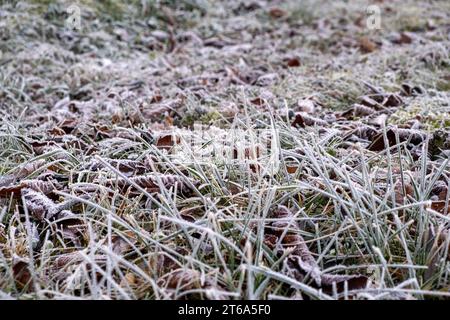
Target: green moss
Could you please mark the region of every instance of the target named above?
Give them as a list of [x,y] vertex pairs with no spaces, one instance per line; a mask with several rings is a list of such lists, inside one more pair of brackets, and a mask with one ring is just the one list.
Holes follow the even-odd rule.
[[419,117],[421,123],[424,127],[425,130],[435,131],[433,130],[437,129],[446,129],[450,128],[450,118],[446,112],[444,111],[433,110],[433,108],[429,106],[422,106],[416,105],[406,110],[401,109],[397,111],[389,118],[388,123],[393,124],[403,124],[408,121],[416,119]]
[[438,90],[443,91],[450,91],[450,80],[442,79],[438,81],[437,80],[436,86]]
[[212,110],[214,111],[209,112],[204,115],[200,117],[200,122],[203,124],[210,124],[220,119],[221,118],[221,114],[216,110]]
[[186,111],[182,118],[176,123],[182,126],[190,127],[195,123],[207,124],[211,124],[221,119],[222,117],[221,113],[216,110],[206,111],[209,109],[198,108]]

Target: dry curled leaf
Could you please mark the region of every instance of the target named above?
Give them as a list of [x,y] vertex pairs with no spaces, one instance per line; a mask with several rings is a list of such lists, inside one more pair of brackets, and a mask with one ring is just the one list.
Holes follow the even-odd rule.
[[12,195],[15,197],[19,197],[22,189],[27,188],[47,195],[53,192],[53,191],[62,189],[62,185],[58,182],[54,180],[46,181],[34,179],[35,180],[23,180],[17,184],[11,185],[10,186],[0,187],[0,197],[4,196],[3,197]]
[[139,106],[141,114],[145,120],[149,119],[156,121],[165,113],[171,111],[176,111],[182,106],[184,102],[184,98],[175,98],[177,99],[165,100],[163,102],[146,104],[144,103]]
[[289,209],[283,206],[279,206],[272,212],[272,218],[279,219],[272,222],[266,228],[265,243],[274,248],[278,245],[281,249],[281,254],[286,250],[291,250],[283,262],[282,273],[299,281],[303,281],[307,275],[312,278],[316,286],[328,291],[335,285],[339,293],[342,291],[346,281],[349,290],[361,289],[366,287],[368,283],[368,278],[362,275],[338,275],[323,273],[303,238],[299,233],[299,226],[292,213]]
[[415,86],[407,83],[404,83],[401,85],[403,93],[407,96],[414,96],[419,95],[425,93],[425,89],[423,87],[419,86]]
[[373,136],[371,144],[367,148],[368,150],[375,151],[382,151],[387,147],[391,147],[397,144],[397,134],[398,136],[398,141],[401,142],[408,141],[414,145],[418,145],[423,142],[427,138],[427,134],[421,131],[417,130],[409,129],[389,128],[386,132],[386,138],[388,145],[385,145],[385,140],[383,131],[374,136]]
[[19,261],[15,262],[12,268],[14,278],[16,286],[21,289],[28,288],[32,285],[32,280],[31,273],[29,269],[28,263],[23,260],[17,260]]
[[168,150],[169,150],[175,145],[180,143],[181,141],[180,137],[173,134],[163,134],[165,135],[161,135],[157,138],[156,145],[159,149]]
[[327,122],[321,119],[313,117],[303,112],[298,112],[300,113],[296,113],[293,122],[290,124],[294,127],[300,127],[304,128],[307,126],[315,126],[313,125],[322,126],[327,126],[328,124]]
[[22,194],[24,201],[24,205],[27,209],[30,215],[36,219],[39,220],[49,219],[55,216],[55,215],[62,210],[48,197],[41,193],[28,188],[24,188],[26,189],[22,189]]
[[47,219],[52,219],[71,218],[76,216],[70,211],[66,209],[78,200],[71,201],[67,201],[61,204],[57,204],[52,200],[42,193],[29,188],[25,188],[21,190],[24,201],[23,205],[24,205],[29,213],[35,220],[41,221]]
[[294,58],[290,58],[286,59],[286,65],[289,67],[300,67],[301,65],[300,59],[296,57],[292,57]]
[[125,254],[132,249],[132,243],[135,241],[131,241],[123,237],[118,235],[114,235],[111,240],[112,242],[112,251],[117,254],[119,255],[123,255]]
[[407,32],[401,32],[392,39],[392,42],[395,44],[411,44],[413,41],[413,35]]
[[208,275],[202,276],[201,272],[191,269],[181,268],[173,271],[165,275],[159,279],[158,284],[160,286],[176,292],[180,292],[192,290],[197,289],[203,289],[206,297],[209,299],[219,300],[223,300],[226,298],[219,292],[223,290],[217,283],[217,281],[214,281],[207,276]]
[[341,116],[346,118],[349,119],[353,119],[359,117],[363,117],[371,115],[376,111],[371,108],[363,105],[358,104],[354,104],[350,109],[341,113]]
[[[165,189],[169,189],[176,186],[178,190],[182,192],[188,192],[192,190],[186,180],[181,177],[177,175],[154,173],[147,175],[135,176],[128,179],[120,178],[107,180],[106,183],[109,186],[117,186],[122,189],[126,188],[135,184],[149,192],[153,193],[157,193],[161,191],[159,181]],[[195,186],[197,183],[192,180],[189,181]]]
[[[127,176],[138,175],[144,174],[148,168],[146,164],[142,161],[123,159],[101,159],[119,171]],[[93,159],[89,164],[84,167],[87,169],[93,171],[97,171],[101,169],[106,168],[105,164],[97,159]]]
[[372,108],[375,110],[381,110],[386,108],[397,107],[401,106],[403,104],[403,100],[398,94],[390,93],[376,93],[370,95],[362,96],[360,99],[360,103],[365,106]]
[[18,180],[22,179],[32,174],[42,168],[43,168],[46,163],[46,161],[42,159],[39,159],[19,166],[14,170],[11,172],[9,176],[14,178]]
[[377,45],[376,43],[371,40],[367,37],[362,37],[359,42],[360,50],[364,53],[370,53],[376,50],[378,46]]
[[274,7],[269,10],[269,14],[271,17],[276,19],[284,17],[287,13],[286,11],[280,8]]

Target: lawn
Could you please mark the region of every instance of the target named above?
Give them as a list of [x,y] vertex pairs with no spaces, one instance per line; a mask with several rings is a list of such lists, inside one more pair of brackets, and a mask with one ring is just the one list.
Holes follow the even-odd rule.
[[186,0],[80,1],[0,1],[0,299],[297,299],[301,300],[368,299],[450,299],[450,1],[336,1],[328,0],[246,1]]

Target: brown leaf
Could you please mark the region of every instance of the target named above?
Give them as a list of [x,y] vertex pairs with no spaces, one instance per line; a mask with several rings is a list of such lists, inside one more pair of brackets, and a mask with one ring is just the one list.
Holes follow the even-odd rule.
[[345,134],[344,139],[348,140],[350,138],[354,136],[355,136],[360,139],[367,140],[372,140],[373,137],[378,133],[377,129],[371,126],[367,125],[358,125],[356,128],[352,129],[347,133]]
[[32,162],[27,163],[18,167],[12,174],[13,175],[18,179],[21,179],[30,175],[44,166],[46,162],[44,159],[40,159]]
[[[101,158],[113,167],[121,172],[127,176],[140,175],[145,173],[148,168],[146,164],[142,161],[123,159],[107,159]],[[97,171],[101,169],[106,167],[103,162],[96,159],[93,159],[85,168],[92,171]]]
[[19,197],[21,190],[26,186],[22,183],[17,183],[19,184],[12,184],[5,186],[0,187],[0,197],[10,197],[11,195],[14,197]]
[[397,204],[401,205],[405,204],[408,197],[413,197],[414,193],[414,189],[412,185],[409,183],[405,182],[404,185],[401,181],[397,181],[394,187],[395,200]]
[[348,119],[353,119],[357,117],[364,117],[372,114],[375,112],[372,108],[362,105],[358,104],[354,104],[350,109],[341,113],[341,117],[342,116]]
[[175,144],[179,144],[181,141],[180,137],[172,134],[162,134],[164,135],[160,135],[157,139],[156,145],[159,149],[170,150]]
[[52,135],[56,135],[61,136],[67,134],[62,129],[56,126],[52,128],[53,129],[48,130],[48,133]]
[[121,287],[132,286],[136,284],[137,282],[135,274],[130,272],[127,272],[124,276],[120,283]]
[[405,32],[401,32],[398,36],[393,39],[392,42],[396,44],[410,44],[413,42],[413,38],[412,38],[411,34]]
[[363,96],[362,98],[361,96],[360,103],[363,105],[368,107],[373,108],[376,110],[378,110],[380,106],[380,103],[378,102],[370,96]]
[[298,166],[296,165],[287,165],[286,168],[287,172],[291,174],[293,174],[297,172],[298,168]]
[[361,97],[361,104],[372,108],[376,110],[384,109],[382,108],[384,107],[388,108],[393,107],[397,107],[402,105],[403,101],[401,97],[397,94],[391,93],[375,93],[377,94],[372,94],[368,96],[365,96]]
[[[432,201],[431,206],[431,207],[433,210],[445,215],[449,214],[450,201]],[[447,207],[447,211],[446,209]]]
[[382,102],[382,105],[386,107],[397,107],[403,104],[403,101],[399,95],[395,94],[389,94],[385,96]]
[[301,66],[300,59],[296,57],[292,57],[294,58],[290,58],[286,60],[286,63],[288,67],[299,67]]
[[[325,289],[329,289],[335,283],[340,293],[343,289],[346,281],[350,290],[365,288],[368,282],[368,278],[362,275],[337,275],[327,274],[322,272],[313,255],[306,244],[303,238],[299,233],[300,229],[298,223],[294,220],[294,216],[290,210],[283,206],[278,206],[272,213],[271,217],[280,220],[269,223],[265,231],[265,241],[270,247],[274,247],[280,241],[280,237],[284,235],[281,241],[283,247],[293,251],[283,260],[283,265],[282,272],[286,275],[302,282],[307,274],[313,279],[316,286]],[[288,227],[289,231],[285,232]]]
[[78,248],[82,248],[82,244],[81,239],[82,239],[82,235],[78,229],[74,228],[69,227],[71,226],[63,226],[59,232],[61,234],[62,238],[68,240],[72,243],[74,247]]
[[[27,188],[40,192],[44,194],[48,194],[56,190],[62,189],[62,185],[54,179],[53,180],[51,176],[45,180],[40,180],[38,176],[36,179],[27,180],[23,180],[17,183],[14,176],[4,177],[0,183],[0,197],[8,197],[12,196],[18,198],[16,197],[20,197],[22,189]],[[45,179],[45,175],[41,178]]]
[[374,136],[371,143],[367,148],[368,150],[375,151],[381,151],[389,147],[396,145],[396,133],[398,136],[399,142],[403,142],[409,140],[412,145],[418,145],[424,141],[427,135],[420,131],[411,129],[399,129],[389,128],[386,132],[387,142],[388,140],[388,146],[385,145],[384,137],[383,132],[381,132]]
[[155,96],[154,94],[150,100],[151,105],[153,103],[157,103],[162,101],[163,99],[163,97],[159,94],[155,94]]
[[58,205],[44,194],[38,191],[29,188],[25,188],[21,190],[24,201],[23,205],[25,205],[30,215],[34,218],[40,221],[47,219],[57,218],[60,213],[75,215],[64,209],[65,209],[65,205]]
[[269,14],[272,18],[276,19],[284,17],[287,13],[285,10],[275,7],[274,7],[269,10]]
[[133,243],[134,241],[127,240],[123,238],[124,237],[118,235],[114,235],[111,240],[112,242],[112,251],[117,254],[119,255],[123,255],[130,251],[132,248],[132,244],[131,246],[130,242]]
[[179,109],[183,104],[184,100],[180,98],[169,100],[165,100],[161,103],[141,104],[139,107],[142,115],[144,119],[148,119],[156,121],[165,113],[171,111],[175,111]]
[[301,127],[303,128],[307,126],[315,126],[313,125],[322,126],[327,126],[328,124],[327,122],[321,119],[313,117],[303,112],[300,112],[295,114],[295,118],[291,124],[293,127]]
[[28,263],[22,260],[20,260],[15,263],[14,264],[12,268],[14,278],[16,286],[21,289],[28,288],[32,285],[32,280],[31,273],[28,266]]
[[360,50],[364,53],[370,53],[376,50],[377,48],[377,44],[375,43],[367,37],[362,37],[360,40],[359,47],[360,45]]
[[32,180],[22,180],[20,184],[27,188],[40,192],[44,194],[49,194],[54,191],[56,190],[60,190],[62,189],[62,185],[57,181],[53,179],[50,179],[46,181],[42,180],[34,179]]
[[257,97],[249,101],[253,104],[259,106],[261,106],[265,104],[265,100],[259,97]]
[[223,290],[223,289],[217,287],[216,281],[214,281],[207,276],[202,279],[200,272],[192,269],[181,268],[173,271],[165,275],[158,281],[158,285],[162,287],[177,291],[178,292],[188,291],[196,289],[201,289],[205,290],[205,294],[208,299],[222,300],[226,298],[216,291]]

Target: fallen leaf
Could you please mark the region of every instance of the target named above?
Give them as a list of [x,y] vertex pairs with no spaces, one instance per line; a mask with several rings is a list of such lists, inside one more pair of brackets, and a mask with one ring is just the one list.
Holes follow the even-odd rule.
[[349,119],[353,119],[359,117],[364,117],[370,115],[371,115],[376,112],[375,111],[374,109],[363,105],[358,104],[354,104],[351,108],[341,113],[341,116],[346,118]]
[[414,96],[419,95],[425,93],[425,89],[420,86],[416,86],[409,84],[405,83],[401,85],[403,93],[408,96]]
[[288,67],[299,67],[301,66],[300,59],[296,57],[292,57],[294,58],[290,58],[286,60],[286,63]]
[[410,34],[406,32],[402,32],[396,36],[392,41],[393,43],[398,44],[410,44],[413,42],[413,38],[412,38],[411,34]]
[[270,223],[265,230],[265,243],[272,247],[276,247],[278,243],[281,247],[278,254],[283,255],[286,250],[290,250],[290,252],[283,261],[282,272],[286,275],[302,282],[308,274],[314,281],[314,285],[322,289],[330,290],[334,284],[339,292],[343,292],[345,282],[349,291],[364,288],[368,285],[368,278],[363,275],[338,275],[323,273],[300,233],[299,226],[292,213],[288,208],[280,205],[271,213],[271,219],[281,219]]
[[285,16],[288,13],[284,10],[276,7],[274,7],[269,10],[269,14],[272,18],[277,19]]
[[377,48],[377,44],[375,43],[367,37],[362,37],[359,42],[360,50],[364,53],[370,53],[376,50]]
[[321,119],[313,117],[303,112],[300,112],[295,114],[295,118],[291,124],[291,126],[296,127],[301,127],[303,128],[307,126],[315,126],[313,125],[322,126],[327,126],[328,124],[327,122]]
[[28,263],[22,260],[18,260],[20,261],[15,262],[12,268],[14,278],[16,286],[21,289],[28,288],[32,285],[32,280],[31,273],[28,266]]
[[368,150],[375,151],[382,151],[387,147],[391,147],[397,144],[396,133],[398,137],[399,142],[403,142],[408,140],[412,145],[418,145],[424,141],[427,135],[419,130],[407,129],[398,129],[390,128],[386,130],[386,135],[388,146],[385,145],[384,136],[383,131],[374,136],[371,143],[367,148]]
[[156,145],[159,149],[170,150],[175,144],[179,144],[181,141],[180,137],[172,134],[166,134],[159,136],[157,139]]

